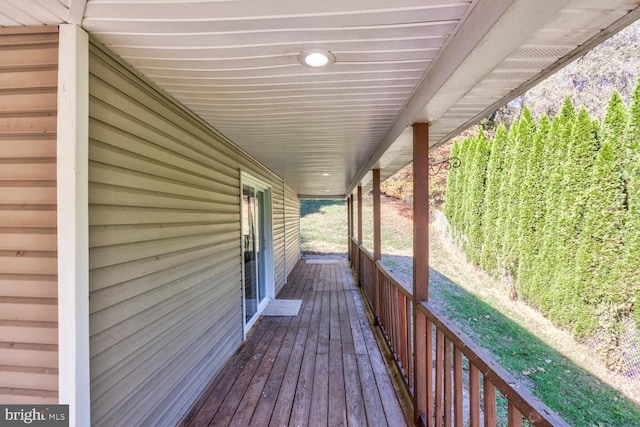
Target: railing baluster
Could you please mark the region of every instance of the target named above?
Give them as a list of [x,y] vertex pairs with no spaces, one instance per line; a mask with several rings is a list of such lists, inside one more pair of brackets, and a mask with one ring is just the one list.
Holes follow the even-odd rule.
[[452,344],[450,340],[445,337],[444,342],[444,412],[445,410],[444,421],[446,427],[452,426],[453,404],[452,394],[453,390],[453,380],[452,376],[453,372],[452,365]]
[[[428,426],[434,426],[434,385],[433,364],[434,350],[433,346],[434,338],[434,326],[432,321],[427,317],[426,324],[426,332],[427,330],[426,339],[426,371],[427,375],[426,386],[427,384],[426,397],[427,400],[426,405],[428,412],[427,414]],[[413,309],[415,310],[418,308],[414,306]],[[417,312],[422,315],[421,311]]]
[[479,413],[480,409],[479,400],[479,371],[477,367],[470,362],[469,371],[469,391],[470,413],[470,427],[479,427]]
[[435,421],[435,425],[438,426],[442,425],[443,419],[443,413],[444,383],[443,379],[444,345],[444,334],[438,327],[436,330],[436,383],[435,388],[436,398]]
[[509,401],[508,408],[508,427],[522,427],[523,423],[523,416],[519,410],[513,405],[513,402]]
[[462,353],[456,346],[454,352],[454,422],[456,427],[461,427],[464,425],[463,412],[463,376]]
[[406,317],[406,301],[403,295],[399,295],[399,310],[398,323],[400,328],[399,345],[399,359],[406,378],[408,366],[406,362],[407,346],[407,340],[406,329],[402,325],[407,323],[403,321]]
[[496,415],[497,417],[496,408],[496,395],[495,386],[488,380],[484,377],[484,427],[496,427]]
[[[414,330],[415,326],[413,322],[413,315],[415,308],[415,306],[412,299],[407,298],[409,310],[408,311],[405,320],[407,327],[407,333],[408,337],[407,341],[408,349],[408,357],[409,369],[408,376],[410,383],[409,389],[415,392],[414,373],[415,371],[414,360],[412,356],[415,349],[413,339],[415,332]],[[430,352],[431,348],[429,344],[431,336],[431,324],[428,318],[426,322],[427,340],[426,350],[427,354],[431,354]],[[431,387],[429,383],[431,376],[428,376],[427,387],[427,396],[431,395]],[[429,366],[431,366],[430,358],[427,359],[427,372],[429,372]],[[428,405],[429,411],[431,410]]]

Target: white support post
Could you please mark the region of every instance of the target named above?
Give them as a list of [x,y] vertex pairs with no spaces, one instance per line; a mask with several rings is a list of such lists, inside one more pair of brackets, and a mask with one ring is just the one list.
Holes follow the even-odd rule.
[[57,195],[58,259],[58,308],[59,404],[70,404],[69,415],[71,426],[91,426],[90,412],[89,303],[88,218],[88,157],[89,49],[88,34],[76,24],[66,24],[59,27],[58,102],[57,131]]

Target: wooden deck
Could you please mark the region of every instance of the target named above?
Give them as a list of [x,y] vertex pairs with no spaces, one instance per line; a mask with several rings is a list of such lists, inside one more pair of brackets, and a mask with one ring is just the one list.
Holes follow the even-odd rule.
[[346,261],[327,263],[323,261],[299,261],[286,286],[277,298],[304,300],[297,317],[263,317],[256,325],[245,343],[211,383],[189,413],[184,425],[197,426],[407,426],[403,404],[377,343],[358,288],[355,284]]

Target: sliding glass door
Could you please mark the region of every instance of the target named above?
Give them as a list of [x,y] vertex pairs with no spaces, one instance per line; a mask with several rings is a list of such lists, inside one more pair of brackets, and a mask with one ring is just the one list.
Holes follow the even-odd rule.
[[245,333],[273,295],[273,279],[270,275],[273,271],[272,261],[271,228],[271,208],[270,191],[267,187],[244,177],[242,185],[242,241],[243,263],[243,297]]

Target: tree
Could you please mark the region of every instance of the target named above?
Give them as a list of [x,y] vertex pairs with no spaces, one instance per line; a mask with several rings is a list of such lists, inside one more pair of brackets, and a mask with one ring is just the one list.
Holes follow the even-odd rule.
[[607,340],[600,347],[610,368],[617,368],[620,361],[616,354],[617,340],[624,329],[621,322],[625,314],[630,311],[629,303],[632,297],[630,287],[622,283],[625,256],[624,235],[627,212],[627,191],[625,181],[624,159],[627,154],[624,132],[627,125],[627,112],[620,95],[615,92],[611,98],[603,126],[603,142],[596,161],[585,215],[584,233],[578,253],[577,262],[577,273],[571,285],[580,301],[587,306],[586,310],[574,310],[574,331],[580,336],[590,336],[598,329],[604,330]]
[[544,188],[544,221],[541,234],[542,243],[538,254],[532,262],[533,270],[528,287],[532,298],[530,302],[539,307],[543,313],[549,314],[554,305],[554,298],[549,289],[555,276],[556,256],[567,248],[560,247],[556,238],[558,226],[557,214],[562,208],[561,201],[558,190],[561,186],[563,178],[563,166],[568,155],[568,147],[574,124],[575,111],[571,100],[567,98],[560,113],[553,118],[544,151],[546,178]]
[[[460,180],[459,175],[460,171],[459,168],[453,168],[448,171],[446,193],[446,202],[444,208],[444,213],[450,222],[450,224],[455,216],[456,209],[458,209],[459,192],[458,187]],[[460,158],[460,143],[456,140],[454,143],[450,154],[451,158]]]
[[520,206],[520,214],[518,251],[521,257],[518,269],[518,293],[528,300],[532,299],[533,295],[529,292],[535,263],[541,243],[542,227],[544,222],[545,202],[545,167],[544,148],[551,125],[549,118],[544,114],[540,121],[527,161],[527,169],[521,191],[524,196]]
[[484,270],[490,272],[497,268],[497,262],[498,246],[497,244],[498,234],[496,230],[499,216],[500,194],[500,190],[504,177],[505,153],[507,148],[508,138],[508,133],[504,125],[500,124],[497,129],[495,137],[490,144],[490,153],[487,168],[482,233],[483,245],[480,263]]
[[520,219],[520,207],[525,196],[522,190],[523,181],[526,173],[530,147],[534,144],[536,123],[529,109],[525,108],[522,113],[521,117],[517,124],[517,128],[511,160],[508,189],[505,195],[507,199],[507,206],[504,233],[504,239],[501,257],[501,261],[510,277],[514,277],[518,269],[520,255],[518,251],[518,242]]
[[474,142],[473,147],[474,151],[467,178],[468,182],[467,193],[465,199],[467,200],[465,221],[467,238],[465,251],[470,260],[475,262],[479,262],[480,254],[482,243],[482,223],[484,210],[484,201],[486,174],[489,152],[487,146],[487,142],[483,132],[480,131]]
[[[638,261],[640,257],[640,77],[632,98],[629,113],[629,118],[626,131],[626,144],[628,148],[628,169],[627,178],[628,209],[624,235],[626,251],[625,261],[624,278],[623,282],[630,286],[632,310],[631,314],[639,331],[640,329],[640,265]],[[637,345],[640,346],[640,340]]]

